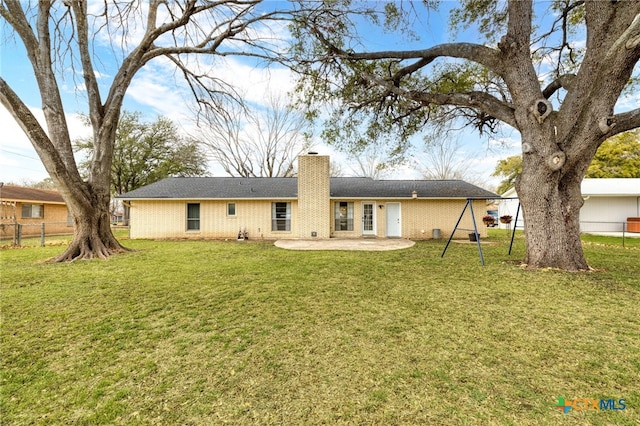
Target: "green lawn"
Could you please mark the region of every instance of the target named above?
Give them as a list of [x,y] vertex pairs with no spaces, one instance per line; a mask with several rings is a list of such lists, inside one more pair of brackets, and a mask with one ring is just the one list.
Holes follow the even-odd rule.
[[[594,273],[531,272],[519,268],[525,241],[518,235],[512,256],[507,255],[508,239],[504,231],[493,230],[483,249],[487,266],[481,267],[475,244],[452,244],[444,258],[439,257],[445,242],[419,242],[410,249],[387,252],[333,252],[285,251],[265,242],[178,241],[124,241],[136,251],[109,259],[61,264],[41,263],[63,250],[60,246],[1,250],[1,424],[160,424],[164,425],[263,424],[497,424],[638,425],[640,419],[640,238],[621,248],[621,242],[590,236],[584,247]],[[559,398],[624,399],[627,409],[561,412],[554,408]]]

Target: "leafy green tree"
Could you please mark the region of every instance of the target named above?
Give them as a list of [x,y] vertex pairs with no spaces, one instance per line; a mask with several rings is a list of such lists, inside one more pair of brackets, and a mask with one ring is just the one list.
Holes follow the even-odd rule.
[[496,190],[497,194],[504,194],[509,189],[515,186],[516,181],[522,172],[522,157],[519,155],[514,155],[498,161],[498,164],[492,175],[498,177],[503,176],[505,177],[498,186]]
[[531,269],[552,267],[567,270],[589,270],[581,245],[579,215],[583,202],[580,185],[598,147],[607,138],[640,126],[640,107],[622,113],[614,111],[618,98],[632,87],[634,69],[640,58],[640,1],[557,0],[543,3],[530,0],[487,1],[467,0],[456,3],[450,20],[458,28],[473,27],[485,41],[449,42],[411,50],[399,49],[379,50],[367,49],[366,34],[358,33],[359,29],[379,25],[398,34],[412,28],[411,36],[419,36],[420,23],[429,23],[429,11],[435,1],[382,3],[346,1],[310,2],[316,8],[298,16],[294,30],[299,42],[294,51],[301,65],[300,95],[311,107],[311,116],[321,114],[312,106],[332,102],[339,105],[328,121],[327,140],[350,144],[364,144],[383,135],[394,141],[393,151],[401,154],[412,136],[425,130],[429,123],[455,120],[490,133],[505,124],[520,132],[522,144],[522,173],[516,184],[525,219],[526,251],[524,262]]
[[[640,178],[640,130],[635,129],[609,138],[599,147],[586,173],[586,178]],[[522,172],[522,156],[515,155],[499,161],[492,176],[504,176],[496,191],[498,194],[502,194],[509,189],[515,186],[516,181]]]
[[599,147],[587,172],[586,177],[591,178],[640,178],[640,129],[620,134],[608,139]]
[[[124,111],[121,115],[116,133],[111,176],[111,186],[114,194],[118,195],[172,176],[199,176],[205,174],[207,165],[206,156],[201,151],[197,141],[183,139],[179,134],[177,126],[170,120],[164,117],[159,117],[153,122],[149,123],[141,121],[141,113]],[[90,138],[76,141],[75,145],[78,150],[85,151],[89,158],[93,156],[94,141]],[[87,170],[89,165],[89,160],[81,164],[81,168]]]

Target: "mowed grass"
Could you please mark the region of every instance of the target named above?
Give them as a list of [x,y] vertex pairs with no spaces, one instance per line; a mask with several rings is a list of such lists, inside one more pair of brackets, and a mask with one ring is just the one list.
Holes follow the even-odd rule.
[[[591,239],[583,246],[595,273],[529,272],[518,266],[524,252],[524,238],[517,236],[512,256],[507,255],[509,241],[504,231],[493,230],[483,249],[487,266],[481,267],[476,245],[454,243],[441,259],[444,241],[418,242],[413,248],[392,252],[286,251],[267,242],[177,241],[123,241],[133,252],[102,260],[57,264],[39,262],[61,252],[61,246],[1,250],[1,424],[161,424],[165,425],[262,424],[498,424],[637,425],[640,420],[640,248],[636,242],[623,249],[617,241]],[[626,410],[559,412],[555,407],[558,397],[626,400]]]

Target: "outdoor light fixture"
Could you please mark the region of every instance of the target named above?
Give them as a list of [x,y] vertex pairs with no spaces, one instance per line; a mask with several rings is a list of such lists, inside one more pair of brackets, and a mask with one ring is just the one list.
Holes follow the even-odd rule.
[[382,205],[378,205],[379,210],[380,209],[383,209],[384,206],[381,204]]

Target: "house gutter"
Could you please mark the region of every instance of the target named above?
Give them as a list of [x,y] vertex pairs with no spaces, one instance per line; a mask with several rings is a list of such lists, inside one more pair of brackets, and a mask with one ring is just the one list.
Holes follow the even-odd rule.
[[251,198],[207,198],[201,197],[181,198],[161,197],[139,198],[124,198],[114,197],[123,201],[121,202],[142,201],[202,201],[254,201],[277,200],[297,200],[297,197],[273,197],[259,198],[255,197]]

